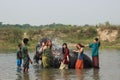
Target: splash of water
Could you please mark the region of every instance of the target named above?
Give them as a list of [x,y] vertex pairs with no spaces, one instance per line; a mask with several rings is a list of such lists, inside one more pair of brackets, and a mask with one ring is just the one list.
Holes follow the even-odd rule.
[[56,38],[52,39],[53,48],[54,46],[56,49],[60,49],[62,47],[63,41],[62,40],[58,38]]

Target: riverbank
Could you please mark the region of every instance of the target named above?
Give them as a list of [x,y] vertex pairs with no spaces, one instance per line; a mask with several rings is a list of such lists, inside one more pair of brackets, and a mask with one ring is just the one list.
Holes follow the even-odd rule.
[[54,43],[54,40],[58,40],[55,42],[60,45],[64,43],[65,41],[69,46],[71,48],[73,48],[73,45],[79,43],[83,43],[81,44],[86,45],[92,42],[95,37],[98,37],[100,39],[101,43],[101,49],[105,49],[109,48],[110,49],[112,48],[117,49],[115,48],[120,49],[120,26],[111,25],[107,26],[104,25],[94,26],[95,25],[91,26],[87,25],[83,26],[70,25],[56,24],[51,24],[47,25],[36,26],[26,25],[0,25],[0,52],[5,52],[16,51],[18,47],[17,48],[18,43],[21,43],[23,38],[27,37],[28,39],[29,37],[29,44],[28,46],[30,51],[35,51],[35,48],[39,40],[45,37],[50,38]]
[[[14,54],[17,50],[18,49],[17,44],[11,45],[12,44],[7,44],[5,47],[5,45],[1,47],[0,48],[0,53],[7,53],[14,52]],[[101,44],[100,50],[102,50],[109,49],[107,50],[112,49],[116,49],[120,50],[120,46],[118,45],[119,46],[115,45],[110,46],[112,45],[107,45],[107,46],[103,44]],[[28,45],[29,52],[35,52],[35,47],[36,49],[37,41],[36,43],[32,44],[34,43]],[[77,43],[73,43],[71,44],[70,42],[70,44],[67,42],[69,48],[72,49],[76,49],[76,47],[74,45]],[[87,47],[84,49],[89,50],[89,48]],[[8,47],[8,45],[9,45],[9,46]]]

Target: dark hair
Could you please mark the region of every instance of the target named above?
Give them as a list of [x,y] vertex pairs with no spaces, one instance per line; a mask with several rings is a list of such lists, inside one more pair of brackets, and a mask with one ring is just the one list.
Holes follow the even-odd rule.
[[79,45],[81,47],[85,47],[83,45],[79,43],[80,44],[76,44]]
[[18,46],[19,47],[23,44],[19,43]]
[[65,45],[67,48],[67,43],[63,43],[62,47],[63,46]]
[[[62,49],[62,53],[64,54],[65,53],[65,49],[63,47]],[[67,49],[67,44],[65,43],[64,42],[62,46],[64,46],[65,45]]]
[[97,41],[100,39],[96,38],[93,40]]
[[28,38],[24,38],[23,41],[25,44],[30,40]]
[[101,44],[98,38],[93,39],[97,42],[98,42],[99,46],[101,45]]
[[48,39],[46,43],[48,47],[48,44],[50,41],[51,45],[49,45],[51,50],[52,46],[52,41]]

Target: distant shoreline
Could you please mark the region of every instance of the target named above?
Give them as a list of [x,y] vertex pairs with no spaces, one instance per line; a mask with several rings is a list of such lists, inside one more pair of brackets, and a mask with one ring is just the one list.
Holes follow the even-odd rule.
[[12,51],[16,52],[18,43],[22,43],[22,39],[26,37],[29,38],[29,44],[28,46],[30,51],[35,51],[35,48],[39,40],[43,38],[49,38],[53,40],[51,41],[55,41],[60,45],[62,45],[65,41],[69,46],[69,44],[71,45],[70,47],[74,44],[80,43],[84,45],[91,43],[95,37],[98,37],[100,39],[101,45],[101,49],[112,49],[110,48],[116,49],[120,49],[120,25],[103,24],[101,25],[91,25],[79,26],[73,25],[55,24],[43,25],[39,26],[23,25],[11,25],[6,24],[2,25],[1,23],[0,28],[0,52],[14,52]]
[[[16,53],[17,49],[17,48],[6,49],[4,48],[0,48],[0,53],[11,53],[12,52]],[[102,46],[101,45],[100,50],[109,49],[107,50],[111,49],[115,49],[120,50],[120,46]],[[31,47],[28,47],[30,53],[31,52],[35,52],[35,48]],[[86,50],[90,50],[87,46],[85,49]],[[69,48],[72,49],[74,48]]]

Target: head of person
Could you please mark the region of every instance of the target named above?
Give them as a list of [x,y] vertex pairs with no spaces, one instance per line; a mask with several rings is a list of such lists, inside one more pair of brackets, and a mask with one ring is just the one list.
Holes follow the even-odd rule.
[[41,44],[41,46],[45,46],[46,44],[47,43],[43,41]]
[[22,44],[20,43],[19,42],[18,47],[21,49],[22,48]]
[[63,43],[62,48],[62,52],[64,55],[65,52],[66,47],[67,49],[67,44],[65,43]]
[[46,44],[48,45],[46,46],[50,46],[48,47],[52,48],[52,41],[50,40],[48,40]]
[[63,43],[62,47],[65,48],[67,48],[67,44],[65,43]]
[[48,45],[52,45],[52,41],[50,40],[47,41]]
[[24,38],[23,41],[24,44],[28,44],[29,39],[28,38]]
[[79,43],[79,44],[76,45],[77,49],[84,48],[84,46],[83,45]]
[[99,41],[98,37],[97,39],[96,37],[94,40],[95,43]]

